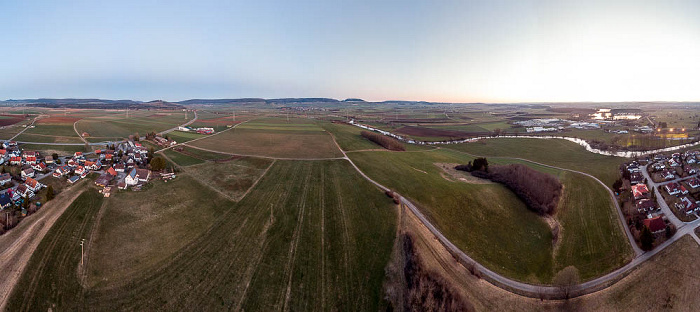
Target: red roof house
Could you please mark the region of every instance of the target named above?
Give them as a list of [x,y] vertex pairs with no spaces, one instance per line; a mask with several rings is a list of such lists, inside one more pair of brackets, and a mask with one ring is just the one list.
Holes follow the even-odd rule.
[[653,233],[658,233],[664,231],[666,227],[666,225],[662,218],[659,216],[643,220],[645,226],[649,228]]

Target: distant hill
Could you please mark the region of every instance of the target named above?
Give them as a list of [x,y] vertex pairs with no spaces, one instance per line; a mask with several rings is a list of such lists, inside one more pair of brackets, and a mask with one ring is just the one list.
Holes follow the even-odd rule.
[[214,105],[237,104],[266,104],[266,100],[261,98],[240,98],[238,99],[192,99],[183,101],[175,102],[182,105]]
[[74,99],[70,98],[66,99],[44,99],[32,99],[12,100],[2,101],[0,104],[8,106],[19,105],[34,107],[61,108],[106,109],[126,109],[127,107],[131,109],[179,109],[183,107],[177,104],[160,100],[145,102],[129,100],[115,100],[93,99]]

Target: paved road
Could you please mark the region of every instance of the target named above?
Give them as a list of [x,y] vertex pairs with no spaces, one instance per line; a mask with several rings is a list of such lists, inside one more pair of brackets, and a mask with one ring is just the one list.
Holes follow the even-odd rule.
[[648,184],[653,188],[656,196],[657,204],[661,209],[663,213],[667,216],[668,220],[678,229],[684,226],[686,224],[677,217],[670,208],[664,199],[660,191],[663,185],[667,183],[676,182],[690,178],[679,178],[665,182],[659,183],[654,182],[647,170],[648,165],[643,165],[641,169],[643,175],[647,180]]

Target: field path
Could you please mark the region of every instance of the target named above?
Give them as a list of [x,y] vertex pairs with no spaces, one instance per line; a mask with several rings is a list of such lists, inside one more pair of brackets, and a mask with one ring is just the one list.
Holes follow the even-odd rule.
[[27,130],[30,129],[31,125],[32,127],[38,118],[42,116],[40,115],[36,117],[35,117],[29,125],[28,125],[22,130],[6,141],[11,141],[13,140]]
[[78,131],[76,125],[78,121],[81,121],[79,120],[78,120],[74,122],[73,126],[74,130],[78,136],[84,143],[88,143],[89,145],[89,143]]
[[0,272],[3,272],[3,277],[0,281],[0,311],[4,311],[10,294],[28,263],[33,253],[46,234],[59,217],[63,214],[68,206],[81,194],[85,191],[85,182],[81,182],[73,187],[62,192],[54,199],[46,204],[43,208],[33,215],[29,216],[15,228],[11,230],[0,238],[0,248],[4,249],[0,255]]

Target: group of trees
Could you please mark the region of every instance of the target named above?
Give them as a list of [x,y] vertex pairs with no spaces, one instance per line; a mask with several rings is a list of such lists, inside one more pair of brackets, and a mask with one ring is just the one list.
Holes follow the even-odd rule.
[[164,158],[160,156],[156,156],[152,158],[150,162],[151,170],[155,171],[159,171],[165,169],[167,165],[167,164]]
[[361,136],[389,150],[396,151],[405,151],[404,145],[399,141],[395,139],[378,133],[366,131],[362,131]]
[[469,172],[476,171],[481,171],[488,172],[488,162],[486,158],[476,158],[473,162],[471,161],[466,165],[458,165],[454,168],[457,170],[465,171]]
[[[504,185],[514,192],[521,200],[523,200],[529,209],[539,214],[552,214],[556,211],[563,189],[561,182],[555,177],[549,174],[538,171],[521,164],[513,164],[501,166],[493,166],[485,170],[471,170],[473,176],[487,179]],[[476,159],[472,167],[476,167]]]

